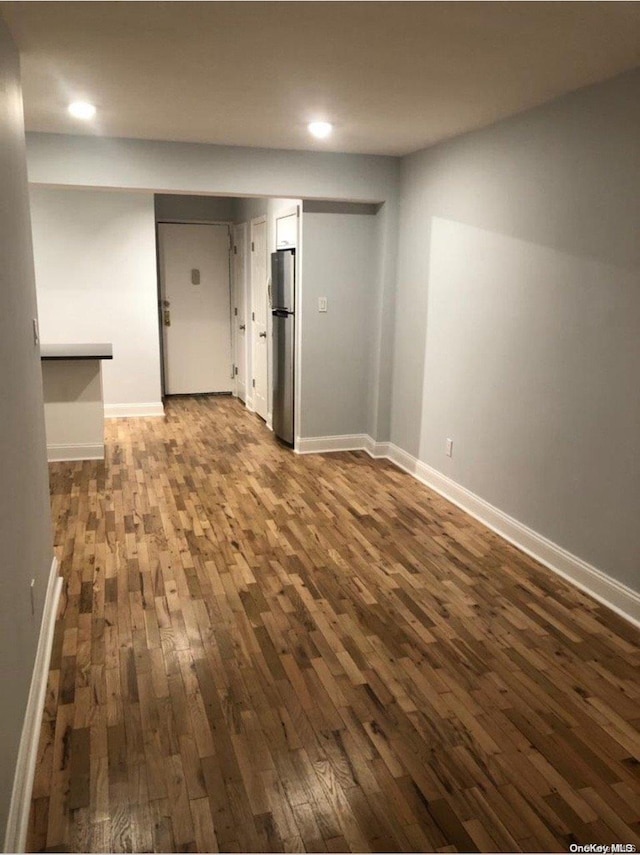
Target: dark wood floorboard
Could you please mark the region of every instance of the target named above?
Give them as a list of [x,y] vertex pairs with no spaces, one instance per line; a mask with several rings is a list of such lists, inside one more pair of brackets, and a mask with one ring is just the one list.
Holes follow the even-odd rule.
[[166,418],[108,421],[106,461],[51,465],[55,542],[65,583],[50,669],[32,804],[29,843],[31,851],[139,852],[244,851],[567,851],[571,843],[640,843],[639,633],[623,620],[542,567],[388,462],[371,460],[365,453],[300,456],[278,446],[263,424],[233,399],[205,398],[170,400]]

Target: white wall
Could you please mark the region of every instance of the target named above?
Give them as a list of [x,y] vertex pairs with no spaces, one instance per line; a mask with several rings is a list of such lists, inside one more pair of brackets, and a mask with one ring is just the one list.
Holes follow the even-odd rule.
[[[640,385],[637,374],[640,363],[640,174],[638,152],[640,133],[640,72],[634,72],[404,159],[402,166],[400,233],[393,385],[392,442],[560,546],[629,586],[640,589]],[[445,438],[454,438],[454,458],[445,457]]]
[[[298,310],[298,320],[302,325],[302,417],[298,432],[304,438],[367,433],[369,390],[374,380],[375,363],[373,359],[374,339],[372,333],[378,296],[376,261],[376,214],[312,212],[305,207],[303,218],[303,255],[302,268],[303,282],[302,305]],[[328,310],[325,314],[318,311],[318,297],[328,297]]]
[[[33,338],[32,320],[37,314],[29,213],[22,102],[18,53],[0,16],[0,276],[2,307],[0,322],[0,447],[2,458],[0,507],[0,686],[0,842],[4,838],[18,751],[33,669],[48,577],[53,556],[40,357]],[[30,580],[35,579],[35,614],[31,613]]]
[[153,194],[41,187],[31,186],[33,237],[41,337],[47,343],[80,342],[112,342],[114,359],[103,363],[103,378],[106,415],[141,415],[162,413],[158,324],[154,208]]

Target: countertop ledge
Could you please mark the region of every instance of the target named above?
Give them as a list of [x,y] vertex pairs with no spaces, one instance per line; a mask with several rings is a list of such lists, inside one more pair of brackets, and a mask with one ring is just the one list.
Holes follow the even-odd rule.
[[113,349],[111,343],[66,343],[62,344],[41,344],[40,353],[41,360],[108,360],[113,358]]

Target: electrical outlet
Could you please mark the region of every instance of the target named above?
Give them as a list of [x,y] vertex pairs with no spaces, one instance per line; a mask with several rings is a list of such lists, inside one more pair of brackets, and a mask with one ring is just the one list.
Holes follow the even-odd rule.
[[451,438],[447,438],[446,441],[445,451],[446,455],[447,456],[451,458],[453,453],[453,441]]
[[318,311],[322,313],[326,313],[328,308],[328,302],[327,297],[318,297]]

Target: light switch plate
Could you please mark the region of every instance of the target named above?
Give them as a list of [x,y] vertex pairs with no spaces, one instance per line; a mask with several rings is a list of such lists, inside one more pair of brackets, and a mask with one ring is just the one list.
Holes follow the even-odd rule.
[[328,302],[327,297],[318,297],[318,311],[321,312],[326,313],[328,309]]

